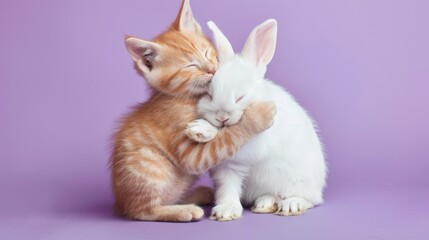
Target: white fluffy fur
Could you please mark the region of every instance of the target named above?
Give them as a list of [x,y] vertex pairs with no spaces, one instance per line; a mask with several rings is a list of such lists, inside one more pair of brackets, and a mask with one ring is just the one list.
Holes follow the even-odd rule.
[[[267,64],[271,61],[275,48],[277,25],[276,21],[271,19],[256,27],[251,33],[241,54],[234,55],[227,39],[213,22],[209,22],[209,27],[213,32],[219,56],[222,60],[210,86],[209,92],[211,96],[205,96],[200,100],[198,108],[200,115],[214,126],[233,125],[239,121],[246,107],[251,103],[257,101],[270,101],[276,103],[277,111],[273,126],[248,142],[232,157],[216,168],[211,173],[216,186],[216,205],[213,209],[211,218],[220,221],[232,220],[240,217],[243,209],[241,203],[245,205],[253,205],[253,211],[258,213],[275,212],[280,215],[295,215],[302,214],[305,210],[323,202],[323,193],[327,171],[321,143],[316,132],[313,121],[291,95],[281,87],[264,78]],[[217,133],[200,119],[191,124],[191,128],[187,128],[187,136],[204,136],[204,139],[211,139],[210,135]],[[219,116],[226,113],[229,118],[225,122],[219,120]],[[198,142],[202,138],[193,138]]]

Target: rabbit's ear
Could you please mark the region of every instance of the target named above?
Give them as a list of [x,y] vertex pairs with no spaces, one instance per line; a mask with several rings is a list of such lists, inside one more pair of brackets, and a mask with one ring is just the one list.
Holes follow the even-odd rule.
[[265,66],[269,64],[273,57],[275,51],[277,34],[277,21],[273,19],[269,19],[264,22],[253,29],[248,38],[246,42],[242,51],[242,56],[247,59],[251,61],[257,65],[262,64]]
[[212,31],[214,39],[215,45],[216,45],[219,62],[221,62],[233,56],[234,56],[234,51],[231,44],[224,34],[223,34],[214,22],[210,21],[207,24],[210,30]]

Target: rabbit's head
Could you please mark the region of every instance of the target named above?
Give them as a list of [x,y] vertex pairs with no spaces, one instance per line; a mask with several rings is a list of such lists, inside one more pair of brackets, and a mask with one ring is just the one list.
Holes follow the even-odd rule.
[[255,28],[250,34],[241,53],[235,54],[229,41],[225,36],[213,22],[208,22],[208,26],[213,33],[215,44],[218,52],[219,66],[215,74],[209,87],[208,94],[200,99],[198,106],[198,110],[201,116],[215,126],[220,127],[226,125],[234,125],[240,120],[245,109],[255,98],[256,94],[260,94],[258,87],[263,83],[267,65],[271,60],[275,52],[277,29],[277,22],[273,19],[269,19]]

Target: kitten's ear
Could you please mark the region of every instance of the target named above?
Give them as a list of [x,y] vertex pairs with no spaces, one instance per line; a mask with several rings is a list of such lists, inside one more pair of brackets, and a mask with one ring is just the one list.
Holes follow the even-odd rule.
[[234,51],[231,44],[224,34],[223,34],[214,22],[210,21],[207,24],[210,30],[212,31],[214,39],[215,45],[216,45],[219,62],[221,62],[233,56],[234,56]]
[[193,16],[189,1],[190,0],[183,0],[182,3],[180,10],[176,19],[172,24],[173,28],[179,31],[186,31],[201,34],[203,34],[201,27],[198,22],[197,22]]
[[269,19],[256,27],[250,34],[246,42],[242,51],[242,56],[249,60],[253,62],[257,65],[262,64],[265,66],[269,64],[273,57],[275,51],[277,35],[277,21],[273,19]]
[[142,70],[144,71],[146,70],[151,71],[159,56],[160,52],[162,48],[159,44],[153,42],[147,41],[134,37],[126,36],[125,42],[127,49],[135,63],[143,68]]

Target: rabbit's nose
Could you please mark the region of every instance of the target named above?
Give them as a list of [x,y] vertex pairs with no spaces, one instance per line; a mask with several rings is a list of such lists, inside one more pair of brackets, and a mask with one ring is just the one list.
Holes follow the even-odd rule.
[[226,113],[219,113],[218,115],[217,113],[216,120],[222,123],[224,123],[230,118],[228,114]]
[[217,118],[215,119],[222,123],[225,123],[228,119],[229,121],[229,117],[225,117],[227,118]]

